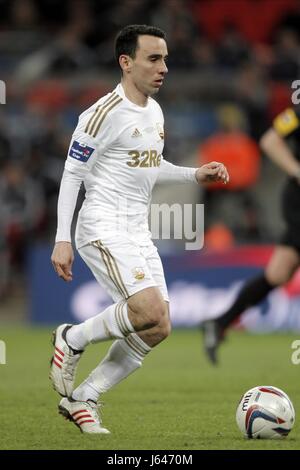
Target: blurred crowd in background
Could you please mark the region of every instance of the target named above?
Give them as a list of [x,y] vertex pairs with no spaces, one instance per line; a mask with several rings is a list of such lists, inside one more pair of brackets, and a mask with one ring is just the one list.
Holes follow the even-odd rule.
[[6,104],[0,106],[0,297],[6,294],[11,283],[21,275],[28,247],[37,240],[54,241],[56,222],[56,208],[59,186],[70,138],[80,113],[119,82],[120,76],[115,62],[113,44],[116,33],[127,24],[139,23],[156,25],[167,32],[169,55],[169,75],[158,97],[165,114],[166,145],[164,155],[172,163],[184,165],[196,165],[209,160],[225,161],[232,176],[231,182],[225,190],[217,185],[199,190],[196,202],[206,202],[206,247],[219,249],[239,243],[268,243],[276,241],[282,224],[277,200],[283,176],[261,154],[258,144],[260,136],[270,125],[276,114],[291,104],[291,83],[299,77],[300,55],[300,1],[296,0],[21,0],[0,0],[0,79],[6,83]]

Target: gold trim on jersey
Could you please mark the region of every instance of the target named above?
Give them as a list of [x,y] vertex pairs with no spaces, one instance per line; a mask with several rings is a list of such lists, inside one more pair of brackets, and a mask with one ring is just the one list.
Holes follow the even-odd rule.
[[113,101],[107,109],[107,104],[105,111],[103,107],[101,112],[97,118],[97,126],[94,133],[92,135],[94,138],[98,134],[100,127],[108,113],[118,104],[123,100],[120,96],[118,99]]
[[98,105],[96,109],[86,125],[85,132],[92,136],[92,137],[96,137],[101,125],[108,113],[112,109],[118,104],[122,101],[122,98],[114,92],[113,92],[111,96],[107,99],[100,105]]
[[115,281],[113,273],[111,270],[109,263],[107,259],[107,255],[106,254],[98,244],[98,242],[92,242],[92,245],[96,247],[100,252],[102,259],[103,262],[106,267],[108,274],[108,275],[112,281],[116,286],[120,292],[123,297],[124,295],[124,291],[123,293],[119,286]]
[[104,104],[99,106],[97,111],[94,116],[93,121],[90,126],[88,133],[91,135],[93,135],[96,124],[102,113],[106,108],[110,106],[110,104],[117,100],[118,99],[118,95],[114,94],[107,100],[106,100]]
[[279,135],[283,137],[287,136],[293,132],[294,130],[298,128],[300,124],[299,119],[296,114],[294,110],[292,108],[288,108],[283,112],[281,113],[274,119],[273,124],[274,129],[278,132]]
[[125,286],[123,281],[117,264],[114,257],[113,256],[108,248],[105,248],[105,249],[109,256],[115,269],[117,273],[117,276],[121,285],[123,290],[124,290],[126,294],[126,298],[130,297],[129,296],[128,292]]
[[91,133],[91,129],[90,128],[94,121],[100,109],[101,108],[113,99],[116,95],[115,91],[114,93],[113,91],[112,93],[102,104],[97,106],[93,114],[86,125],[85,132],[90,134]]
[[128,292],[125,286],[121,276],[116,262],[114,258],[108,249],[104,247],[100,240],[91,243],[100,251],[102,259],[106,267],[108,274],[110,278],[117,288],[123,297],[128,298],[129,296]]

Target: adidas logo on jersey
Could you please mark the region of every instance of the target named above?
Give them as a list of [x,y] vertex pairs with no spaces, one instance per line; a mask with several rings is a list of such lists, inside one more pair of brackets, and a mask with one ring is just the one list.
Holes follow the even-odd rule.
[[139,137],[143,135],[141,133],[136,127],[134,131],[131,136],[132,137]]

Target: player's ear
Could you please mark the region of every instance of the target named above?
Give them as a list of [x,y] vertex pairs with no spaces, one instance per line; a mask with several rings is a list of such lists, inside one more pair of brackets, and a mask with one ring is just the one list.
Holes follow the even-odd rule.
[[120,66],[124,73],[125,72],[130,72],[131,67],[132,63],[130,56],[123,54],[119,56],[119,62]]

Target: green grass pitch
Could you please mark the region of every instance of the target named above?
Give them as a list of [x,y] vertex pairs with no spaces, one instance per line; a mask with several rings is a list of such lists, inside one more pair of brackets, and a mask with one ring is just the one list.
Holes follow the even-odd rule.
[[[199,331],[193,330],[174,330],[169,338],[151,353],[141,369],[104,396],[103,423],[112,431],[110,436],[91,436],[81,434],[75,426],[62,418],[57,412],[58,396],[52,388],[48,378],[49,362],[52,350],[50,342],[51,330],[22,327],[10,327],[1,325],[0,330],[0,339],[6,341],[7,365],[0,365],[1,422],[0,449],[104,449],[108,450],[135,449],[167,450],[218,449],[299,449],[300,422],[297,418],[297,412],[300,408],[299,381],[300,366],[291,364],[291,342],[297,338],[297,334],[260,335],[232,332],[222,348],[221,363],[216,369],[210,366],[202,354]],[[246,390],[257,385],[274,385],[288,392],[296,410],[296,424],[289,436],[283,441],[246,440],[241,436],[235,422],[235,410],[240,397]],[[82,358],[78,372],[77,383],[99,362],[108,347],[108,342],[90,346]]]

